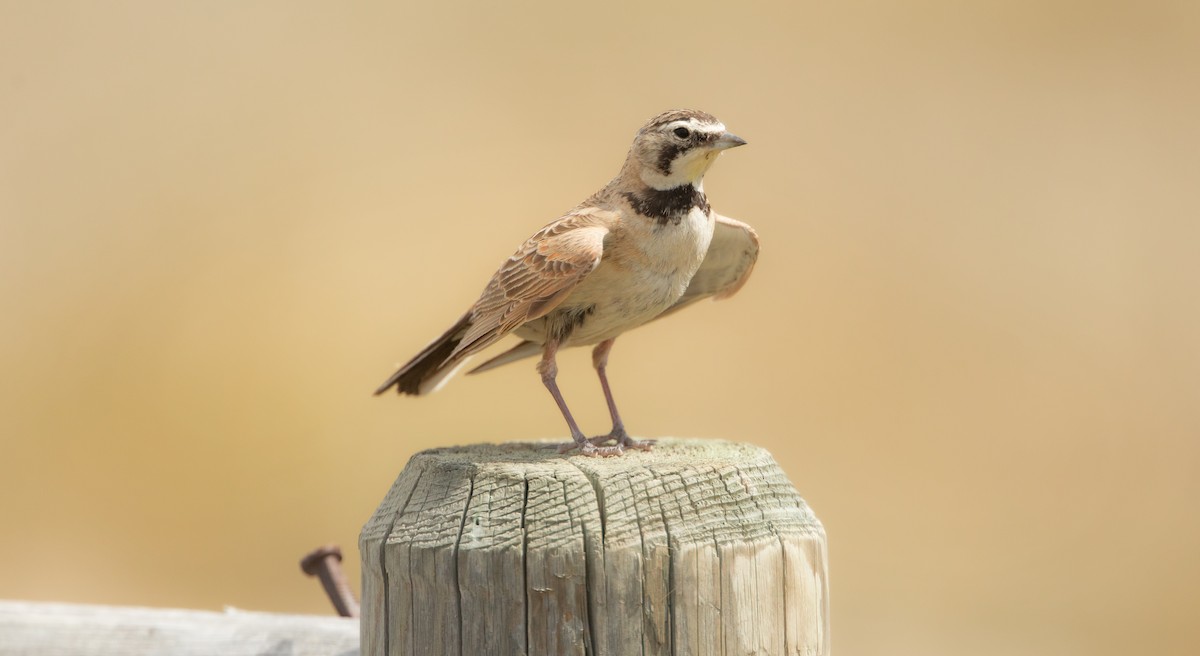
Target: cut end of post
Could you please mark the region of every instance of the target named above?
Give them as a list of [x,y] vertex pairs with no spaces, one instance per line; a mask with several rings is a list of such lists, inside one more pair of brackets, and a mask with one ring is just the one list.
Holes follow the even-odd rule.
[[661,438],[651,452],[630,451],[615,459],[556,454],[557,441],[477,445],[435,449],[414,455],[359,538],[363,561],[363,655],[398,651],[415,654],[472,653],[569,653],[573,654],[690,653],[714,649],[728,653],[829,654],[826,536],[820,523],[766,449],[727,441]]

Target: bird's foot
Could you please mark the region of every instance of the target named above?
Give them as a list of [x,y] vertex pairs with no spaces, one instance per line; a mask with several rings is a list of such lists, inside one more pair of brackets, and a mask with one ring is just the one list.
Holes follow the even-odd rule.
[[619,444],[611,446],[598,446],[594,444],[586,438],[583,438],[579,441],[574,441],[563,444],[558,447],[559,454],[565,454],[577,448],[579,449],[579,454],[590,457],[610,457],[619,456],[624,453],[624,447]]
[[656,440],[637,440],[629,436],[623,428],[614,428],[614,430],[606,435],[596,436],[588,439],[589,443],[596,446],[604,445],[611,441],[615,441],[617,446],[626,449],[632,449],[650,451]]

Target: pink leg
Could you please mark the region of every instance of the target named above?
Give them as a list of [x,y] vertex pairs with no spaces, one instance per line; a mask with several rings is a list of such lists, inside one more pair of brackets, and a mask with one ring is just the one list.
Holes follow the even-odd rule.
[[555,357],[558,346],[557,342],[548,341],[544,347],[542,359],[536,367],[544,384],[550,392],[568,425],[573,441],[562,445],[558,449],[559,453],[565,453],[575,448],[579,448],[581,454],[591,456],[613,456],[623,454],[623,450],[620,446],[608,447],[598,447],[590,442],[582,433],[567,406],[556,383],[557,369]]
[[616,338],[603,341],[593,349],[593,364],[601,383],[613,424],[612,431],[607,435],[594,437],[589,440],[592,444],[599,445],[615,440],[618,447],[649,450],[653,444],[653,440],[636,440],[630,437],[627,433],[614,401],[606,374],[607,360]]

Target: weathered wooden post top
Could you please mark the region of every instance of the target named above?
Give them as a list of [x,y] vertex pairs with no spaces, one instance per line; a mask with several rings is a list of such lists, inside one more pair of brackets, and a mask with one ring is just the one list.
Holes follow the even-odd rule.
[[713,654],[823,655],[829,652],[827,557],[823,527],[766,450],[748,445],[709,440],[664,439],[650,452],[631,451],[618,458],[563,457],[550,444],[518,443],[437,449],[415,454],[362,531],[360,543],[363,562],[362,651],[363,655],[587,654],[599,656]]

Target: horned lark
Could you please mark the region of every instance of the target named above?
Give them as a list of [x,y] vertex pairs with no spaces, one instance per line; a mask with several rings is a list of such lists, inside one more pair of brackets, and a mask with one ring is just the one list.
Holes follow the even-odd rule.
[[[472,307],[453,325],[383,383],[375,393],[380,394],[395,386],[401,394],[421,395],[438,390],[472,356],[512,332],[525,340],[470,372],[476,373],[531,356],[542,355],[537,370],[565,419],[574,441],[559,448],[562,453],[577,447],[585,455],[620,455],[625,448],[649,448],[649,443],[629,437],[614,402],[606,374],[607,360],[615,339],[623,333],[709,296],[720,299],[735,294],[748,279],[758,254],[758,238],[751,226],[714,213],[703,190],[702,178],[722,151],[745,144],[712,115],[695,110],[674,110],[651,119],[637,132],[621,172],[604,188],[533,235],[497,271]],[[613,422],[611,433],[590,439],[581,432],[556,385],[556,352],[563,347],[594,345],[593,360]]]

